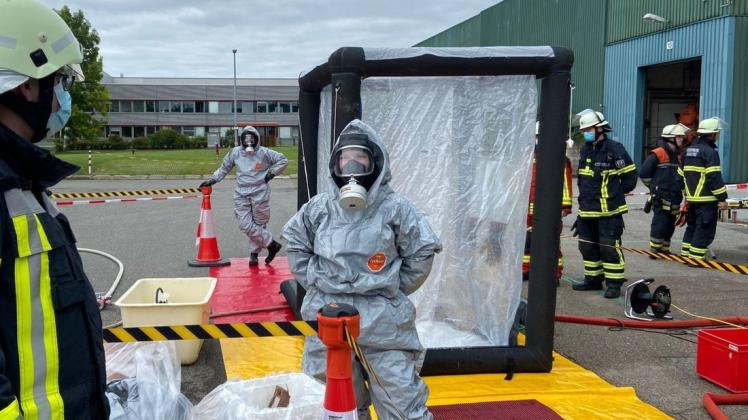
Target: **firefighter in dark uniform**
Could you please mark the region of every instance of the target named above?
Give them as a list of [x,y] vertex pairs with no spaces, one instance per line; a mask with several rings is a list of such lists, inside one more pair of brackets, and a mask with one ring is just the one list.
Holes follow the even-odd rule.
[[602,113],[588,110],[580,114],[580,129],[583,133],[586,144],[581,149],[578,173],[579,203],[579,215],[573,227],[580,238],[579,249],[584,259],[584,282],[573,284],[573,289],[578,291],[595,290],[602,290],[603,279],[606,284],[605,298],[616,298],[620,296],[621,285],[625,282],[624,271],[624,257],[620,249],[624,224],[622,215],[628,211],[624,195],[633,190],[637,182],[636,168],[622,144],[607,138],[606,133],[612,130]]
[[683,157],[682,174],[684,179],[685,193],[687,205],[687,227],[683,240],[681,255],[695,259],[704,259],[715,236],[719,208],[726,208],[727,191],[721,175],[720,159],[716,146],[722,128],[722,124],[718,117],[703,119],[699,124],[697,132],[698,138],[687,148]]
[[64,127],[71,110],[70,88],[74,79],[82,79],[81,69],[82,53],[78,42],[65,22],[53,11],[35,0],[6,0],[0,3],[0,40],[6,40],[6,46],[0,45],[0,419],[105,419],[109,417],[109,408],[105,392],[105,359],[102,338],[102,325],[95,294],[84,272],[70,225],[46,195],[47,189],[79,169],[34,144]]
[[680,174],[681,152],[686,148],[685,139],[690,129],[686,126],[681,124],[664,126],[659,147],[655,148],[642,165],[638,175],[650,191],[650,197],[644,211],[653,211],[650,233],[650,249],[654,252],[669,253],[671,239],[675,230],[676,221],[680,212],[680,205],[683,198],[683,179]]

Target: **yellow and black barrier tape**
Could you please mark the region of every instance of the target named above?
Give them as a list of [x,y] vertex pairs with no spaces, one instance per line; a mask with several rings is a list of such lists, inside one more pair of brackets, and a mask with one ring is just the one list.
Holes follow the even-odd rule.
[[200,193],[200,188],[178,188],[176,189],[142,190],[110,192],[90,192],[68,193],[54,193],[49,196],[53,199],[68,199],[91,198],[102,198],[121,197],[144,196],[168,195],[179,194],[185,194]]
[[317,322],[297,321],[286,321],[284,322],[267,322],[193,325],[144,327],[120,327],[104,329],[103,334],[104,342],[112,343],[183,340],[206,339],[216,339],[250,337],[312,336],[317,334]]
[[649,256],[653,258],[675,262],[690,266],[710,269],[742,275],[748,276],[748,266],[717,261],[688,257],[670,253],[654,252],[649,250],[602,244],[585,240],[575,237],[563,235],[561,239],[573,240],[616,248],[625,251]]

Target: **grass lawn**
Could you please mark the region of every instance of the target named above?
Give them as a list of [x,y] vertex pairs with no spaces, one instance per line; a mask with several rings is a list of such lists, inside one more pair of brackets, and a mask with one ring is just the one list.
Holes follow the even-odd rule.
[[[114,151],[93,151],[92,158],[92,174],[97,175],[206,175],[211,174],[217,169],[228,150],[223,148],[220,153],[220,157],[216,157],[213,149],[194,149],[190,150],[136,150],[134,156],[130,150]],[[71,152],[58,153],[57,157],[82,167],[77,175],[87,175],[87,151]],[[289,163],[282,175],[295,175],[297,171],[297,148],[290,146],[272,148],[282,153],[289,159]]]

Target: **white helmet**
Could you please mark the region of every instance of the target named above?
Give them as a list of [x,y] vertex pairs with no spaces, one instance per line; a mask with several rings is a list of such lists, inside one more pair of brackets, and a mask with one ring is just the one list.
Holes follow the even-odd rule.
[[686,136],[690,129],[690,128],[682,124],[678,123],[679,124],[669,125],[663,128],[662,134],[661,136],[665,138],[673,138],[679,136]]
[[609,123],[601,112],[593,111],[588,109],[579,113],[580,117],[579,124],[580,122],[580,130],[592,127],[597,127],[609,129]]
[[674,124],[672,125],[668,125],[664,127],[663,128],[661,135],[661,137],[666,138],[673,138],[676,136],[673,132],[673,130],[676,125]]
[[703,120],[699,122],[697,133],[700,134],[711,134],[718,133],[724,129],[724,123],[720,118],[716,117],[712,117]]

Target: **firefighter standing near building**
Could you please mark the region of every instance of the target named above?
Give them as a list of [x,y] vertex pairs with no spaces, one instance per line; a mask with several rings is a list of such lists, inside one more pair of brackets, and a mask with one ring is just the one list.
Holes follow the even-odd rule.
[[682,152],[686,146],[685,141],[689,128],[682,124],[673,124],[663,128],[659,145],[647,158],[640,169],[639,176],[643,183],[650,189],[650,198],[645,209],[651,208],[653,214],[650,232],[650,249],[654,252],[669,253],[671,239],[674,232],[677,218],[680,212],[680,205],[683,198],[683,180],[679,170]]
[[[530,254],[532,237],[532,232],[534,208],[536,173],[536,154],[533,154],[532,173],[527,220],[527,229],[522,269],[523,280],[529,280],[529,275],[531,258]],[[572,209],[572,172],[570,160],[565,156],[565,165],[563,181],[563,189],[561,218],[565,217],[571,213]],[[557,285],[563,273],[564,263],[560,248],[556,273]],[[539,122],[537,122],[535,131],[536,135],[536,144],[539,133]]]
[[611,128],[602,113],[587,110],[580,113],[580,129],[583,133],[586,144],[581,149],[578,174],[579,200],[579,215],[573,227],[580,238],[579,249],[584,259],[584,282],[573,284],[573,289],[578,291],[601,290],[604,279],[607,287],[604,298],[616,298],[620,296],[621,285],[625,282],[624,271],[624,257],[620,249],[624,224],[622,215],[628,211],[624,195],[633,190],[637,182],[636,168],[624,147],[619,143],[606,137]]
[[698,138],[687,148],[683,157],[682,175],[684,179],[687,219],[688,226],[684,235],[681,255],[700,260],[705,258],[708,248],[715,236],[719,208],[726,208],[727,191],[721,176],[720,158],[716,146],[723,124],[719,118],[713,117],[700,121],[697,132]]
[[0,419],[105,419],[109,417],[109,408],[105,392],[105,368],[101,318],[93,289],[84,272],[70,224],[47,197],[46,190],[79,169],[33,144],[59,131],[65,124],[71,112],[70,89],[74,80],[82,80],[80,65],[83,58],[79,43],[63,20],[51,9],[34,0],[5,0],[0,3]]

